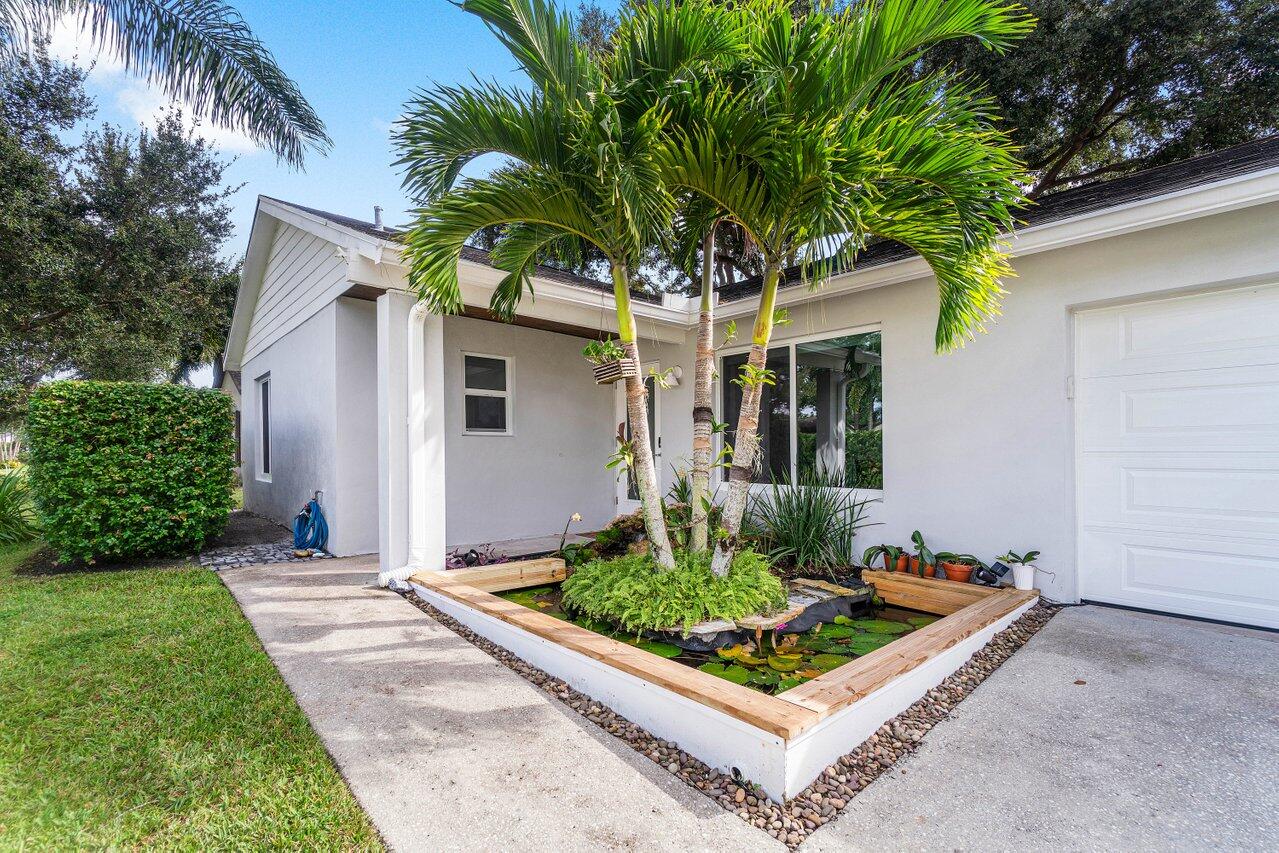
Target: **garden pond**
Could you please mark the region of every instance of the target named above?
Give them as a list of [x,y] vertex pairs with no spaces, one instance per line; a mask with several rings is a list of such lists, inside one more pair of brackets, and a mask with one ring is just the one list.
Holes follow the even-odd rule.
[[558,584],[499,593],[499,597],[716,676],[770,694],[778,694],[850,662],[940,618],[934,615],[888,606],[876,607],[872,613],[860,618],[837,616],[833,622],[802,633],[758,632],[755,639],[709,652],[689,651],[671,643],[614,629],[611,625],[586,617],[568,613],[563,609]]

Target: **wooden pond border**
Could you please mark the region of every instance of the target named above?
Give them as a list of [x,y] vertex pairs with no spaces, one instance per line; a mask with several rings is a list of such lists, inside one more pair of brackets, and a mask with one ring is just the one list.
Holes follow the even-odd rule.
[[799,792],[826,767],[959,668],[994,635],[1035,604],[1039,592],[977,586],[883,571],[864,571],[863,576],[886,603],[937,615],[943,618],[831,671],[776,696],[758,692],[506,600],[493,593],[559,582],[565,578],[565,562],[553,557],[470,569],[420,572],[409,578],[418,594],[471,629],[607,705],[620,714],[723,771],[736,769],[779,801]]

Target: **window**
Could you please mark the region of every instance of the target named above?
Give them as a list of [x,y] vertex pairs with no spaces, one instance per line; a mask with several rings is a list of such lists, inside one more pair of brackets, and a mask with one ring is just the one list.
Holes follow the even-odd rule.
[[[878,330],[782,345],[769,350],[766,367],[775,373],[775,384],[764,387],[760,420],[761,459],[757,467],[756,482],[768,482],[785,478],[800,479],[817,472],[841,477],[848,487],[882,490],[882,387],[881,336]],[[734,382],[749,354],[724,356],[721,368],[724,418],[728,424],[727,441],[732,444],[743,390]]]
[[512,435],[511,403],[512,399],[512,359],[506,357],[463,353],[464,389],[464,430],[465,434]]
[[271,472],[270,394],[271,389],[270,374],[257,379],[257,387],[259,407],[259,422],[260,426],[258,446],[258,479],[269,480]]

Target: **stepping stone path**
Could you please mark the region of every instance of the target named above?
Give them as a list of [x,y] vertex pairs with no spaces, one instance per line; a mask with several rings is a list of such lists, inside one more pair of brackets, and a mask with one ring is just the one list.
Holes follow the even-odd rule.
[[286,538],[276,542],[211,549],[200,554],[199,559],[200,565],[218,571],[225,569],[264,564],[285,563],[303,563],[323,559],[331,559],[333,555],[324,551],[313,551],[310,557],[295,557],[292,539]]

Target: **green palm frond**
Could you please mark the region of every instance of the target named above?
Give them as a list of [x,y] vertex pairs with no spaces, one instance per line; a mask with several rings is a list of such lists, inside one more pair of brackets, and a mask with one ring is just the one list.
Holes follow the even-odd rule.
[[577,99],[598,84],[598,66],[592,62],[588,52],[576,40],[571,17],[541,0],[461,0],[460,7],[480,18],[498,38],[529,76],[538,89],[553,96]]
[[219,126],[242,132],[293,167],[302,167],[307,149],[325,152],[332,144],[319,117],[235,9],[220,0],[0,0],[0,52],[17,50],[34,40],[47,38],[53,25],[64,15],[75,14],[96,45],[108,49],[123,61],[127,69],[160,86],[168,96],[185,101],[197,117],[207,118]]
[[[410,285],[435,313],[457,313],[464,307],[458,281],[457,266],[462,247],[474,233],[492,225],[521,225],[554,230],[557,234],[594,242],[599,238],[595,217],[574,189],[557,177],[528,169],[497,172],[483,179],[463,180],[456,188],[438,197],[426,208],[418,211],[415,222],[404,237]],[[505,271],[518,273],[515,281],[507,283],[492,309],[505,316],[512,314],[517,300],[510,299],[523,291],[529,265],[516,263],[518,270],[504,265]],[[526,245],[530,242],[527,228],[505,229],[492,253],[509,263],[523,256],[520,252],[502,245],[509,239]],[[544,239],[529,251],[535,251],[548,244]]]
[[569,168],[563,136],[572,132],[568,126],[571,116],[558,104],[549,102],[542,96],[489,84],[482,84],[472,87],[439,86],[417,93],[396,125],[395,138],[400,157],[395,165],[405,168],[404,185],[415,198],[425,201],[446,191],[454,184],[467,162],[483,154],[496,152],[519,162],[555,169]]

